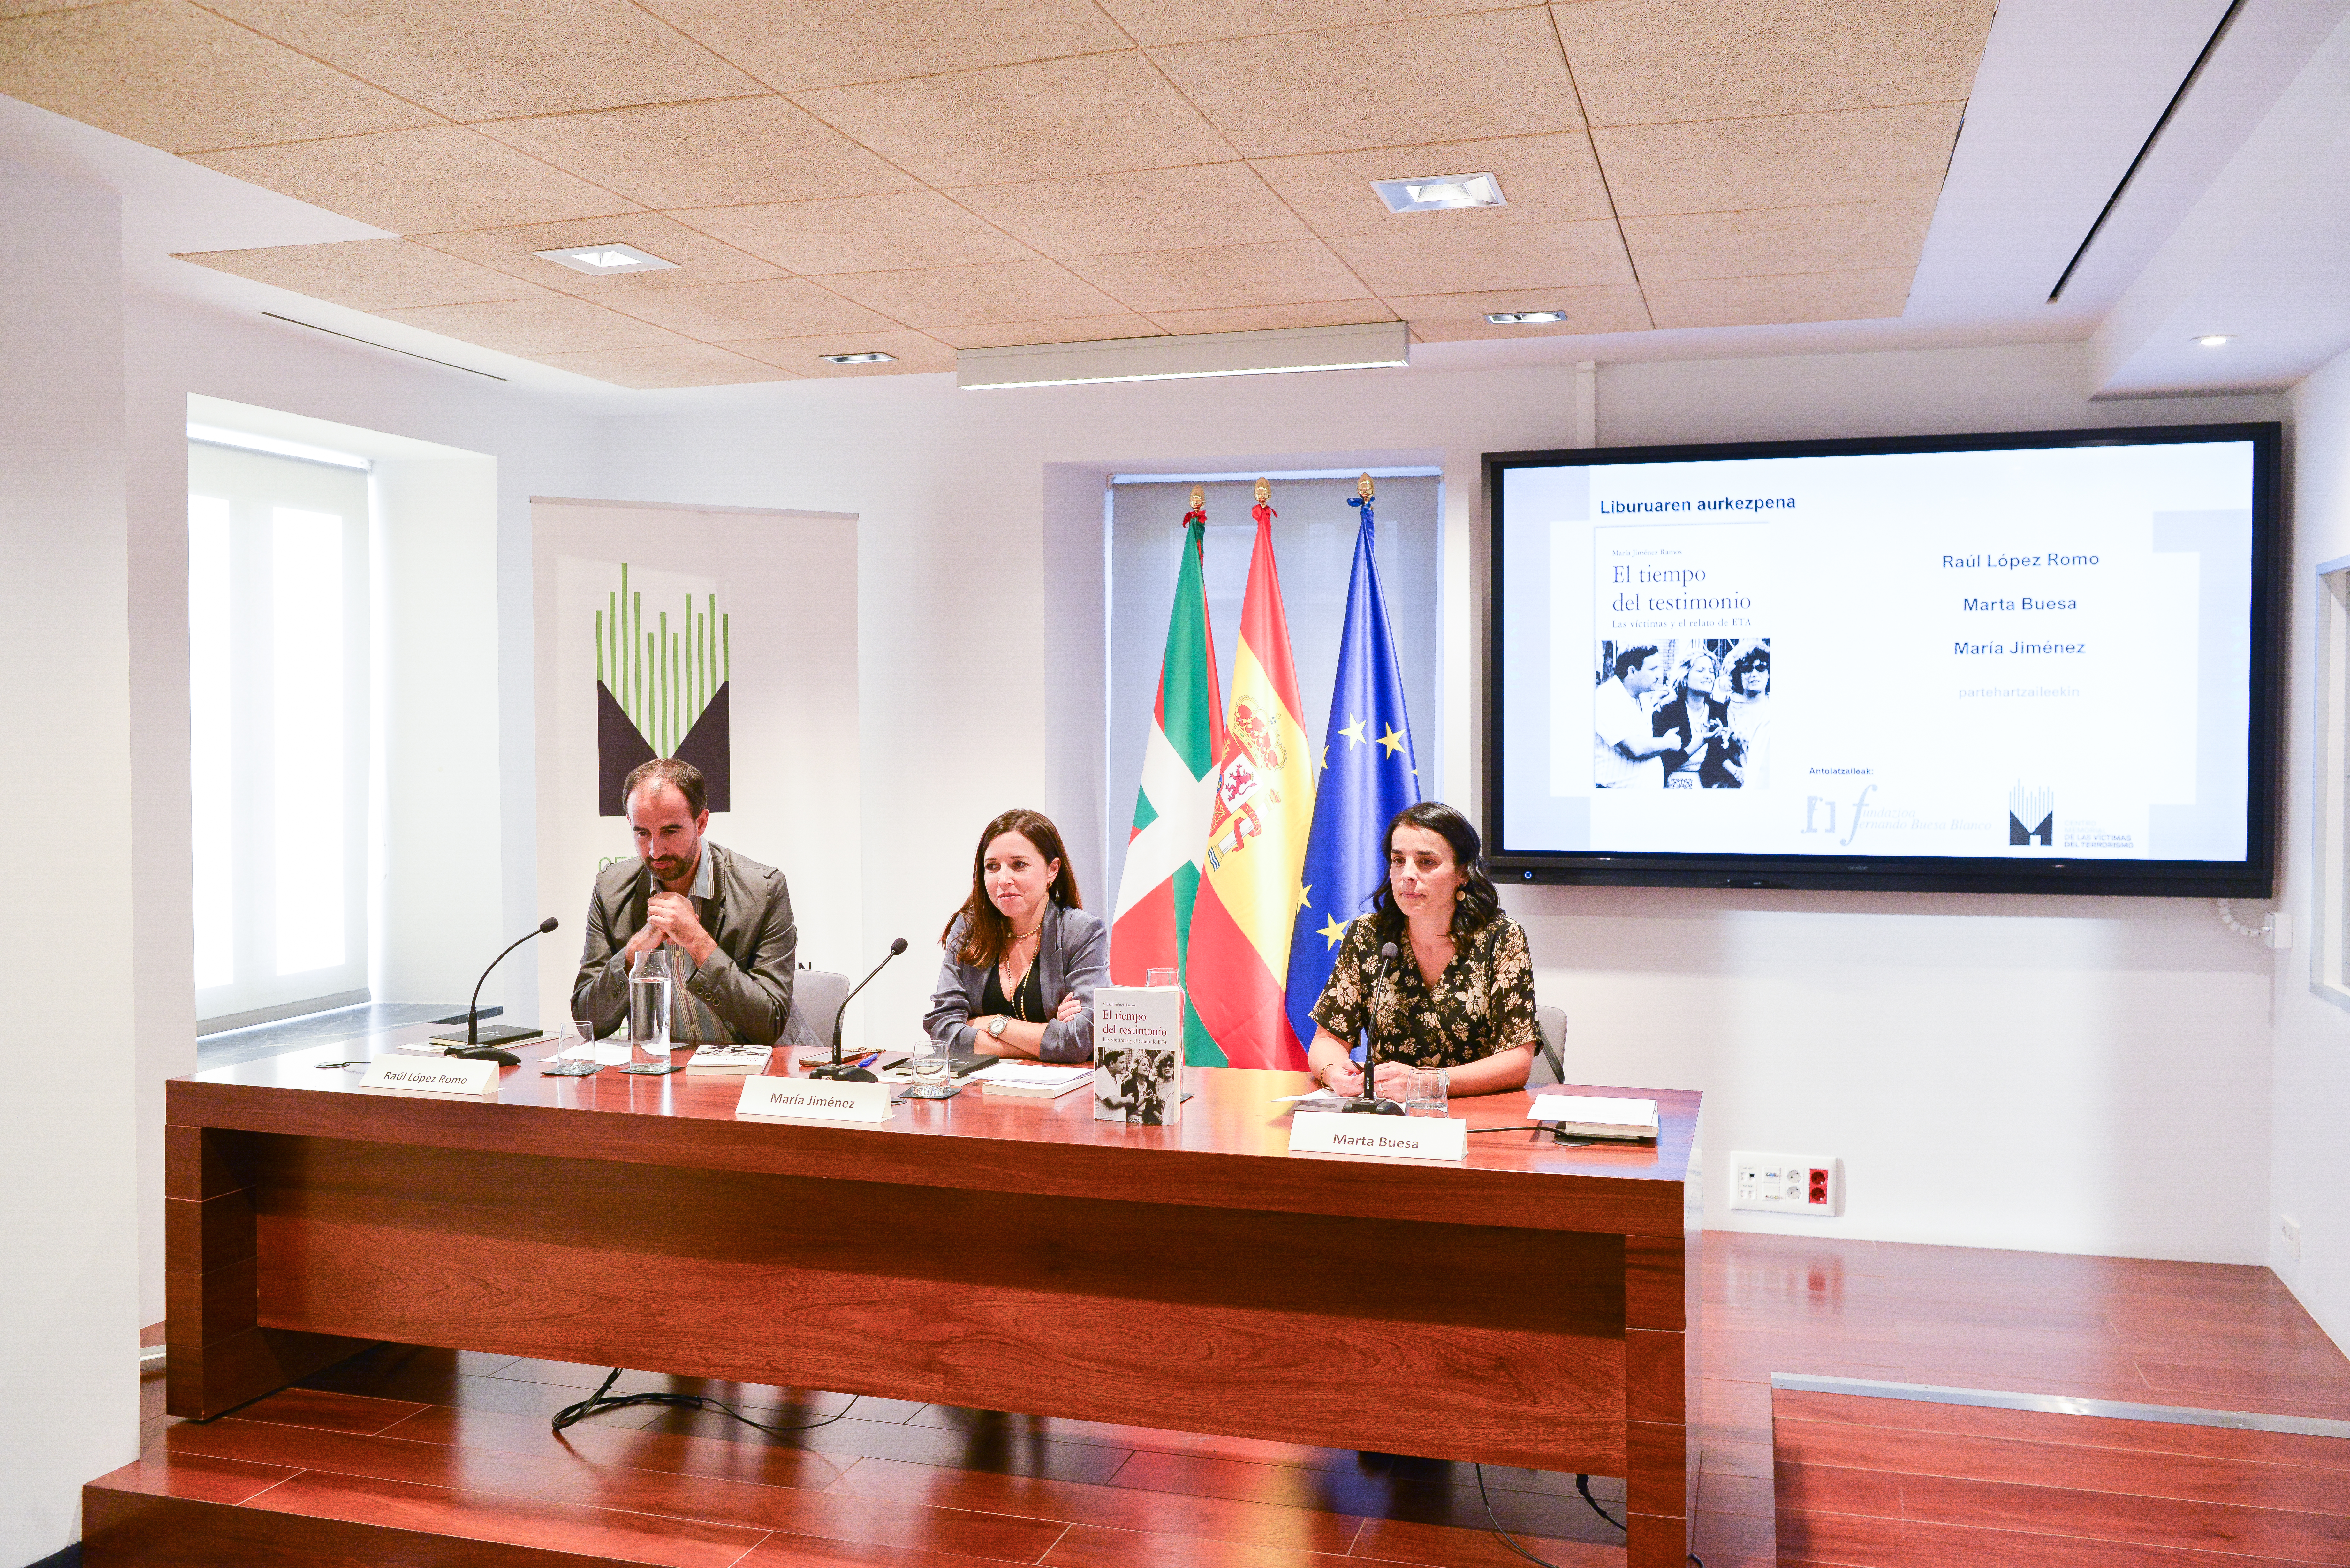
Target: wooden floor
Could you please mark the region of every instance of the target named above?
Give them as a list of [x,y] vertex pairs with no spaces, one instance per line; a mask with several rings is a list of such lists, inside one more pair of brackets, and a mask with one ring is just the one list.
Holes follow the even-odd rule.
[[[550,1568],[612,1560],[713,1568],[854,1563],[936,1568],[1020,1562],[1053,1568],[1308,1568],[1373,1560],[1448,1568],[1503,1568],[1522,1562],[1492,1536],[1469,1469],[1432,1461],[814,1394],[634,1376],[620,1387],[713,1392],[772,1423],[840,1417],[795,1438],[770,1438],[714,1416],[639,1407],[550,1436],[546,1417],[598,1383],[607,1369],[387,1346],[229,1417],[199,1427],[152,1413],[144,1459],[91,1487],[86,1527],[92,1566],[326,1563]],[[1704,1425],[1698,1547],[1708,1568],[1760,1568],[1778,1561],[1770,1378],[1777,1371],[2350,1418],[2350,1366],[2265,1270],[1711,1233],[1705,1238]],[[1575,1495],[1572,1477],[1488,1468],[1493,1505],[1504,1526],[1559,1568],[1621,1564],[1621,1537]],[[1600,1502],[1620,1518],[1621,1482],[1594,1479]],[[338,1555],[295,1555],[283,1543],[298,1533]],[[2176,1560],[2220,1568],[2231,1559],[2195,1553]],[[2304,1560],[2350,1563],[2350,1550]]]

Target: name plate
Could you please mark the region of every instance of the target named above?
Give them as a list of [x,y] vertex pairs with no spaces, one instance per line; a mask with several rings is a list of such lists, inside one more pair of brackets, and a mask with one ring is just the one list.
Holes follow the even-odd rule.
[[377,1057],[360,1080],[360,1087],[452,1096],[477,1096],[497,1090],[499,1064],[486,1061],[427,1059],[410,1057]]
[[1466,1157],[1467,1123],[1448,1117],[1414,1117],[1375,1115],[1300,1111],[1292,1117],[1290,1151],[1461,1161]]
[[891,1115],[891,1085],[885,1084],[756,1075],[745,1079],[736,1112],[743,1115],[875,1125],[888,1123]]

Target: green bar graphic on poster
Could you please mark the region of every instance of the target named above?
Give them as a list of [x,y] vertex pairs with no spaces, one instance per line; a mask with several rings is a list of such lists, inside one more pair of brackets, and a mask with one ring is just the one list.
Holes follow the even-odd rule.
[[[731,810],[730,728],[731,614],[720,608],[720,593],[704,579],[679,583],[675,575],[638,570],[618,562],[618,587],[606,591],[606,607],[591,617],[596,655],[599,794],[602,815],[623,815],[620,787],[632,768],[659,756],[691,762],[703,774],[712,811]],[[682,619],[673,628],[667,609],[655,609],[647,627],[646,577],[669,579],[649,585],[668,602],[681,604]]]

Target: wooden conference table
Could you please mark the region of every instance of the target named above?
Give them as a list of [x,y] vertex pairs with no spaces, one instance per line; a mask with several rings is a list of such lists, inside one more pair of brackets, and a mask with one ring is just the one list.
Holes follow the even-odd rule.
[[[1474,1136],[1463,1164],[1288,1153],[1286,1096],[1311,1087],[1305,1075],[1193,1067],[1179,1127],[1096,1124],[1083,1092],[1049,1102],[984,1096],[901,1105],[886,1128],[738,1118],[739,1076],[541,1076],[534,1042],[494,1095],[463,1100],[359,1088],[359,1073],[315,1065],[363,1052],[347,1044],[174,1079],[167,1086],[169,1411],[198,1420],[224,1413],[380,1340],[1323,1446],[1627,1477],[1634,1568],[1678,1568],[1687,1549],[1696,1460],[1699,1208],[1688,1169],[1700,1096],[1689,1091],[1599,1089],[1658,1099],[1663,1125],[1657,1147],[1561,1147],[1533,1129]],[[1472,1127],[1518,1124],[1525,1095],[1454,1101]],[[411,1030],[369,1042],[379,1053],[430,1031]]]

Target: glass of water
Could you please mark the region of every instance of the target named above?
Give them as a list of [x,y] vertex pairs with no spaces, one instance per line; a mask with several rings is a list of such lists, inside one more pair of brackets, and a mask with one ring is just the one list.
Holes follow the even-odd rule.
[[908,1097],[930,1099],[951,1097],[956,1091],[948,1064],[949,1048],[934,1039],[924,1037],[910,1047],[908,1061],[909,1076],[911,1084]]
[[1444,1073],[1437,1068],[1407,1068],[1403,1088],[1404,1109],[1407,1116],[1443,1117],[1448,1115],[1448,1087]]
[[586,1020],[568,1020],[562,1025],[554,1051],[550,1053],[542,1068],[544,1075],[576,1076],[590,1075],[598,1071],[593,1023]]
[[669,1048],[671,975],[667,948],[658,946],[637,956],[629,976],[629,1035],[633,1044],[665,1056]]

